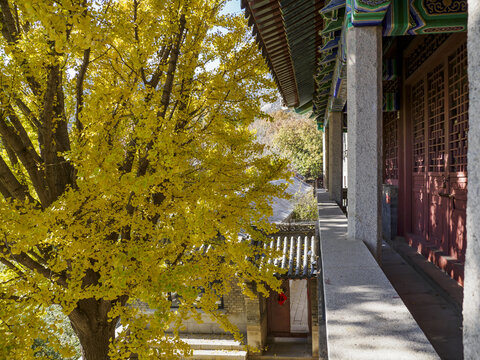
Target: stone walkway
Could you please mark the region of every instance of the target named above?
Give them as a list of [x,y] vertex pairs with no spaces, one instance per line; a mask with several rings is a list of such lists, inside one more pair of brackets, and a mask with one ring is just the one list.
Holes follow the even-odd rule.
[[348,360],[427,360],[439,359],[434,349],[362,241],[347,239],[347,219],[335,203],[330,200],[328,194],[319,189],[318,196],[320,235],[325,303],[326,329],[329,359]]
[[[440,357],[442,360],[463,360],[462,331],[462,318],[461,314],[455,305],[448,301],[441,295],[439,290],[434,287],[416,271],[397,253],[388,245],[384,243],[382,254],[382,268],[387,277]],[[443,276],[438,269],[439,276]]]

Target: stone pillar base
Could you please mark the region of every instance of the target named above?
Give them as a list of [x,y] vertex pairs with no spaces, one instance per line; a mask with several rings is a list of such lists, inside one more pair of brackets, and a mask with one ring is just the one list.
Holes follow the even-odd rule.
[[318,358],[320,353],[319,346],[319,326],[312,326],[311,336],[312,342],[312,357]]
[[257,348],[262,354],[266,345],[267,329],[266,317],[261,324],[257,325],[247,325],[247,345],[251,347]]

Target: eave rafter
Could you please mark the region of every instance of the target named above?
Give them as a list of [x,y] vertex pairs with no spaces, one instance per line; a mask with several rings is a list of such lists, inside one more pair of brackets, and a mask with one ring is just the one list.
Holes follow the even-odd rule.
[[322,42],[322,37],[320,32],[323,27],[323,20],[318,11],[324,6],[324,1],[308,0],[242,0],[241,4],[249,24],[253,28],[252,33],[256,40],[269,67],[286,106],[298,108],[311,105],[311,101],[316,87],[312,76],[316,69],[319,54],[318,49]]
[[242,0],[241,5],[245,11],[245,15],[248,20],[249,25],[253,27],[252,33],[255,37],[275,81],[286,106],[298,106],[299,101],[296,81],[293,64],[287,39],[283,21],[283,17],[280,8],[280,2],[277,0],[265,0],[261,1],[247,0]]

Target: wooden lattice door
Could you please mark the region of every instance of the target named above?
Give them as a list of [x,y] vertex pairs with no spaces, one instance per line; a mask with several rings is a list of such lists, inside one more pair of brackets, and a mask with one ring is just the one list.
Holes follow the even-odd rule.
[[427,147],[428,151],[427,182],[428,193],[427,202],[428,209],[427,228],[427,240],[432,243],[438,246],[443,252],[448,253],[449,246],[448,225],[448,198],[446,197],[449,192],[446,169],[446,147],[447,149],[446,138],[445,76],[444,65],[440,64],[427,74],[427,82],[426,80],[427,92],[426,102],[427,108]]
[[411,232],[414,236],[421,237],[427,243],[442,251],[442,253],[464,263],[466,240],[467,159],[468,107],[467,49],[464,41],[459,47],[456,43],[455,51],[431,62],[426,71],[411,80],[410,91],[410,109],[412,156],[412,170]]
[[450,218],[449,237],[450,235],[449,250],[450,254],[461,262],[465,261],[466,239],[466,213],[467,191],[467,169],[468,129],[468,97],[467,50],[467,45],[465,41],[456,51],[449,55],[448,60],[448,104],[449,108],[448,135],[449,156],[448,167],[448,176],[450,208]]
[[425,149],[425,109],[424,105],[425,99],[424,79],[421,79],[413,85],[411,94],[412,100],[412,133],[413,137],[412,145],[413,149],[412,190],[412,206],[411,210],[412,228],[412,233],[421,237],[425,235],[426,209],[426,197],[425,164],[426,160]]

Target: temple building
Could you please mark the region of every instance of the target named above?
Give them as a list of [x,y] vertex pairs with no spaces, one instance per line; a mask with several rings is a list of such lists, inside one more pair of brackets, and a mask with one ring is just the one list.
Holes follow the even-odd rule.
[[[474,0],[242,0],[242,5],[256,41],[269,67],[285,105],[310,116],[324,133],[327,192],[319,197],[321,258],[324,266],[318,297],[325,300],[325,335],[328,346],[336,347],[333,336],[339,324],[348,325],[346,320],[336,317],[339,309],[331,310],[332,291],[330,274],[328,254],[343,256],[338,249],[363,243],[377,263],[381,263],[383,238],[405,242],[457,282],[464,290],[463,313],[464,359],[480,359],[480,140],[480,1]],[[346,206],[345,235],[332,231],[332,221],[341,221],[331,208],[335,204]],[[353,277],[349,286],[355,299],[355,292],[367,282],[359,276],[357,285]],[[339,236],[337,249],[329,248],[329,236]],[[364,270],[360,261],[356,268],[351,267],[349,273],[363,274]],[[347,172],[343,168],[344,146],[347,150]],[[329,348],[328,358],[343,358]],[[347,189],[342,185],[347,176]]]

